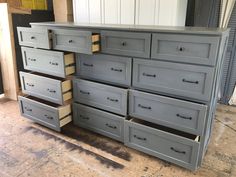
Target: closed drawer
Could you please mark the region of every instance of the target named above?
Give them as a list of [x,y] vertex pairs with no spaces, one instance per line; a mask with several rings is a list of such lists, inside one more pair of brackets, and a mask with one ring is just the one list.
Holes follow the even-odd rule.
[[158,34],[153,34],[152,39],[152,50],[151,57],[154,59],[160,59],[174,61],[178,61],[182,62],[200,64],[211,65],[211,66],[215,65],[216,61],[219,41],[219,37],[202,36],[190,35],[184,35],[164,34],[160,34],[156,33]]
[[51,37],[48,29],[38,28],[33,28],[21,27],[17,27],[18,36],[19,44],[25,46],[33,47],[38,48],[50,49],[51,48],[51,44],[50,37]]
[[24,67],[24,69],[38,72],[48,74],[50,75],[59,77],[64,78],[69,75],[73,74],[75,72],[75,68],[74,63],[75,63],[74,54],[72,53],[65,53],[57,51],[52,51],[37,49],[30,48],[26,47],[22,47],[22,55]]
[[106,85],[93,82],[80,79],[74,79],[73,82],[73,95],[74,101],[88,105],[105,110],[111,112],[123,115],[127,115],[127,90],[116,87]]
[[193,134],[202,135],[204,131],[204,126],[206,115],[207,110],[207,106],[205,105],[190,102],[172,98],[151,94],[133,90],[129,90],[129,115],[151,122],[170,127],[178,130],[187,132]]
[[93,131],[117,140],[123,142],[124,136],[123,137],[124,127],[124,117],[119,116],[109,113],[83,105],[74,103],[73,106],[73,123],[79,126]]
[[145,33],[124,32],[107,31],[101,31],[101,39],[102,51],[103,53],[114,54],[122,55],[127,56],[141,57],[148,58],[150,57],[150,52],[151,34]]
[[66,101],[72,98],[72,93],[71,88],[72,90],[72,85],[71,80],[60,80],[53,78],[49,78],[42,75],[29,73],[24,72],[20,72],[20,75],[22,90],[23,93],[31,95],[48,101],[59,104],[63,105]]
[[53,45],[53,49],[61,50],[87,54],[91,54],[100,50],[100,45],[99,43],[100,39],[99,34],[93,34],[92,32],[88,31],[70,30],[58,29],[54,29],[52,32]]
[[197,66],[193,65],[172,63],[167,62],[142,60],[138,59],[134,59],[133,72],[133,86],[147,90],[170,94],[171,95],[188,97],[189,98],[193,98],[197,100],[209,101],[210,99],[213,83],[214,68],[202,66]]
[[77,74],[81,77],[85,78],[98,80],[110,83],[125,85],[131,85],[131,58],[116,56],[99,54],[95,55],[88,55],[78,54],[77,57]]
[[27,97],[19,96],[18,97],[19,102],[20,106],[21,115],[36,122],[47,127],[57,131],[60,131],[62,127],[72,121],[71,110],[71,106],[70,104],[62,106],[61,106],[38,99],[31,96],[25,96]]
[[163,127],[145,122],[140,120],[134,119],[129,120],[125,120],[125,126],[124,128],[125,132],[124,137],[125,145],[138,150],[142,151],[146,153],[160,158],[192,170],[195,170],[197,167],[199,148],[199,137],[191,134],[187,134]]

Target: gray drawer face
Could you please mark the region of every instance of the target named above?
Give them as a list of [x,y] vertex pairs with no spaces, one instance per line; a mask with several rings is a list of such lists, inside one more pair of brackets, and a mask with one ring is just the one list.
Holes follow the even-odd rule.
[[219,41],[219,37],[199,36],[189,35],[185,35],[163,34],[153,34],[152,43],[152,50],[151,57],[154,59],[161,59],[173,61],[177,61],[190,63],[201,64],[210,65],[214,66],[216,62],[217,52]]
[[[45,50],[35,49],[24,47],[22,47],[22,56],[23,60],[24,68],[25,69],[29,70],[47,74],[59,77],[65,78],[67,74],[66,70],[72,67],[76,67],[75,66],[71,66],[67,67],[65,61],[64,54],[63,52],[53,51],[49,51]],[[75,62],[73,62],[69,64],[73,64]]]
[[81,76],[82,77],[86,78],[99,80],[111,83],[116,83],[129,86],[131,83],[131,58],[123,57],[108,55],[99,54],[97,55],[88,55],[78,54],[77,57],[77,63],[76,61],[77,67],[77,74]]
[[47,29],[36,28],[18,27],[17,28],[19,43],[20,45],[32,47],[39,48],[50,49],[51,47],[50,39],[49,37],[49,33]]
[[212,89],[213,78],[214,68],[202,66],[196,66],[192,65],[171,63],[167,62],[153,61],[142,60],[138,59],[134,59],[133,72],[133,86],[135,87],[158,92],[172,94],[170,95],[182,96],[190,98],[193,98],[197,100],[209,101]]
[[[88,31],[69,30],[59,29],[54,29],[52,32],[53,45],[53,49],[61,50],[87,54],[91,54],[94,52],[93,49],[92,32]],[[93,41],[96,42],[98,41]]]
[[127,90],[102,84],[97,83],[79,79],[74,79],[73,82],[73,94],[74,100],[78,102],[105,110],[115,113],[123,115],[127,115]]
[[146,93],[134,90],[130,90],[129,95],[129,114],[134,117],[135,117],[151,122],[183,131],[193,134],[201,135],[203,134],[205,118],[206,116],[207,106],[171,98]]
[[149,127],[141,124],[125,121],[125,145],[130,147],[160,158],[176,164],[192,170],[197,169],[197,164],[199,149],[199,142],[194,141],[194,140],[183,137],[170,133]]
[[123,142],[124,136],[123,138],[124,126],[124,117],[122,117],[109,113],[85,106],[78,104],[74,103],[73,106],[73,120],[75,124],[79,126],[93,131],[109,137],[117,140]]
[[64,100],[62,90],[62,81],[45,77],[38,75],[28,73],[24,72],[20,72],[20,76],[22,88],[22,92],[48,101],[59,104],[64,104]]
[[102,51],[103,53],[114,54],[122,55],[127,56],[141,57],[148,58],[150,57],[150,52],[151,34],[145,33],[122,32],[107,31],[101,31],[101,39]]

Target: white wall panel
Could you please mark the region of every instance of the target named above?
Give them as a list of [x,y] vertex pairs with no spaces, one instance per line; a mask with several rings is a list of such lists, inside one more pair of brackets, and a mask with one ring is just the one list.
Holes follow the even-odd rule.
[[121,5],[120,10],[121,10],[120,15],[121,15],[120,19],[121,19],[120,23],[123,24],[134,24],[134,20],[135,16],[134,18],[135,10],[135,0],[120,0],[120,7]]
[[74,18],[74,22],[81,23],[89,23],[89,1],[87,0],[73,0],[73,4]]
[[102,23],[102,18],[101,7],[102,1],[100,0],[89,0],[89,22],[92,23]]
[[107,24],[120,24],[120,0],[104,0],[104,23]]

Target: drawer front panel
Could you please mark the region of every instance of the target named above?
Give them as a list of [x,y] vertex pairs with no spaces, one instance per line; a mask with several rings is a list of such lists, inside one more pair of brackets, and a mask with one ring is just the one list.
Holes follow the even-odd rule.
[[131,58],[114,56],[110,55],[105,55],[101,54],[95,55],[87,55],[79,54],[81,55],[77,55],[77,63],[76,61],[77,67],[77,74],[81,76],[82,77],[86,78],[99,80],[111,83],[116,83],[124,85],[130,85],[131,83]]
[[127,90],[102,84],[97,83],[84,80],[80,79],[74,79],[73,82],[73,94],[74,100],[78,102],[105,110],[115,113],[123,115],[126,115],[127,111]]
[[172,95],[188,97],[189,98],[193,98],[197,100],[209,101],[212,89],[213,77],[214,69],[210,67],[198,66],[189,65],[185,64],[179,64],[166,62],[154,61],[147,61],[138,59],[134,59],[133,72],[133,86],[138,88],[147,89],[151,91],[155,91],[163,93],[167,93]]
[[131,56],[149,58],[150,56],[150,52],[151,34],[143,33],[123,32],[105,31],[101,31],[101,37],[102,51],[103,53],[114,54],[122,55],[127,56]]
[[22,72],[20,72],[21,83],[22,87],[22,91],[23,93],[31,95],[48,101],[59,104],[63,104],[63,99],[61,85],[61,81],[33,74]]
[[207,109],[207,105],[202,105],[195,103],[180,100],[166,97],[157,95],[150,94],[134,90],[130,90],[129,95],[129,114],[134,117],[135,117],[151,122],[183,131],[193,134],[202,135],[203,133],[204,124],[206,116]]
[[92,49],[93,45],[92,40],[92,33],[89,31],[68,30],[59,29],[55,29],[52,34],[53,40],[53,49],[68,51],[82,53],[87,54],[91,54],[93,53]]
[[154,59],[161,59],[173,61],[177,61],[190,63],[201,64],[210,65],[214,66],[216,62],[217,52],[219,41],[219,37],[199,36],[189,35],[185,35],[163,34],[153,34],[152,47],[152,52],[151,57]]
[[75,124],[79,126],[93,131],[109,137],[117,140],[123,142],[123,135],[124,129],[123,131],[124,125],[124,117],[122,117],[109,113],[99,110],[86,106],[74,103],[73,108],[74,112],[73,110],[74,117],[73,119]]
[[64,54],[63,52],[51,51],[36,49],[29,48],[25,47],[22,47],[22,53],[24,68],[25,69],[38,72],[47,74],[55,76],[64,78],[66,77],[65,68],[64,58]]
[[125,121],[125,144],[130,147],[160,158],[171,162],[189,169],[193,170],[197,168],[197,163],[199,148],[199,143],[193,140],[186,138],[173,134],[156,129],[136,123]]
[[39,48],[50,49],[51,47],[50,39],[49,37],[49,33],[47,29],[34,28],[18,27],[17,28],[19,43],[20,45],[32,47]]

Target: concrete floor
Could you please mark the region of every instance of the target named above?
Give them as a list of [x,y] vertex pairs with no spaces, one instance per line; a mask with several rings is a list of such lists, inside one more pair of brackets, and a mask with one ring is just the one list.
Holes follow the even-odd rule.
[[98,176],[109,177],[168,177],[205,177],[236,177],[236,107],[232,107],[219,105],[216,116],[216,120],[214,126],[214,130],[210,144],[202,166],[196,172],[192,172],[137,151],[126,147],[122,144],[112,140],[85,130],[79,129],[71,125],[65,127],[62,134],[57,133],[36,124],[20,116],[17,102],[4,99],[0,99],[0,177],[21,177],[25,176],[46,177],[71,177],[75,176],[82,177]]

